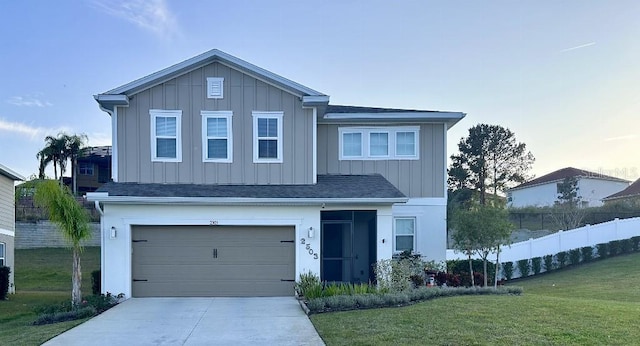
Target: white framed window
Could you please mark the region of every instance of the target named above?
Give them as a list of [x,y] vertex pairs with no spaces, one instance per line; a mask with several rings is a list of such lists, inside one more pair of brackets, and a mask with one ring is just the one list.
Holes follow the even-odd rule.
[[1,242],[0,243],[0,267],[5,265],[6,260],[5,257],[6,251],[6,247],[5,243]]
[[283,112],[262,112],[252,111],[253,121],[253,129],[254,163],[282,163],[283,133]]
[[150,109],[151,123],[151,149],[152,161],[159,162],[182,162],[181,123],[182,110],[164,110]]
[[410,158],[417,157],[418,146],[417,145],[417,131],[405,131],[399,130],[395,132],[395,157],[408,157]]
[[341,134],[340,145],[340,149],[341,157],[350,158],[363,158],[363,133],[360,131],[343,131]]
[[394,219],[394,252],[400,252],[408,250],[413,252],[415,248],[415,237],[416,221],[415,217],[398,217]]
[[419,126],[405,126],[401,127],[339,127],[339,160],[386,160],[390,159],[403,160],[415,160],[419,159]]
[[369,157],[389,157],[389,132],[374,130],[369,131]]
[[94,176],[94,167],[93,163],[83,162],[81,162],[77,165],[79,166],[78,169],[80,175]]
[[225,162],[229,163],[233,161],[232,138],[232,111],[201,111],[202,120],[203,158],[203,162]]
[[224,95],[224,78],[218,77],[207,77],[207,98],[214,99],[222,99]]

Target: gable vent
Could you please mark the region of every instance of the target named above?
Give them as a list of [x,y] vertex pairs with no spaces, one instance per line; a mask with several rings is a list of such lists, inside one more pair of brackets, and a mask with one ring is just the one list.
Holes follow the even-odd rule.
[[208,77],[207,80],[207,98],[211,98],[218,99],[223,98],[223,84],[224,78],[212,77]]

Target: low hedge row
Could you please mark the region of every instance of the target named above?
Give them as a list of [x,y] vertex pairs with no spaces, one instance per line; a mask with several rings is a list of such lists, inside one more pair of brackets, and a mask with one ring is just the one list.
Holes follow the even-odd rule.
[[[546,255],[546,256],[520,260],[516,262],[521,277],[526,277],[532,274],[536,275],[542,272],[542,263],[544,266],[544,271],[547,272],[557,269],[561,269],[571,265],[575,265],[589,262],[595,259],[602,259],[623,254],[640,251],[640,235],[629,239],[618,240],[600,244],[578,248],[560,252],[554,255]],[[511,280],[514,274],[514,267],[513,262],[502,263],[502,271],[503,277],[507,280]]]
[[311,313],[317,313],[363,309],[402,306],[423,301],[444,297],[471,295],[503,295],[507,294],[516,295],[520,295],[523,291],[521,287],[505,286],[501,286],[496,289],[488,287],[471,287],[467,288],[459,287],[432,288],[426,287],[421,287],[401,293],[368,294],[348,295],[339,295],[309,299],[306,303],[307,307]]

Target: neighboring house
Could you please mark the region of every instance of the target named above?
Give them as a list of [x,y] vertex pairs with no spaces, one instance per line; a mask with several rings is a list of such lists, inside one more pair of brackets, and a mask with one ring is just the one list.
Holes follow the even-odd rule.
[[93,192],[103,184],[109,182],[111,179],[111,146],[84,147],[82,156],[78,158],[77,163],[76,181],[78,194],[83,194],[89,192]]
[[605,204],[610,203],[626,203],[633,206],[640,206],[640,178],[623,190],[608,196],[602,199]]
[[618,178],[571,167],[567,167],[550,173],[510,189],[507,194],[508,202],[509,207],[519,207],[534,206],[538,207],[553,206],[558,199],[559,190],[558,185],[562,183],[565,178],[570,178],[575,177],[577,180],[577,196],[581,198],[582,207],[592,207],[601,206],[603,198],[626,188],[630,182],[626,180]]
[[11,268],[9,280],[9,293],[15,293],[14,276],[14,254],[15,232],[15,188],[14,190],[15,181],[23,181],[25,178],[0,163],[0,266],[6,266]]
[[86,197],[102,212],[102,290],[134,297],[155,296],[270,296],[293,295],[294,281],[303,273],[311,271],[327,281],[366,282],[375,279],[371,264],[405,250],[413,250],[432,260],[446,260],[446,150],[447,130],[464,117],[464,113],[328,105],[330,97],[218,50],[213,50],[94,97],[101,108],[111,116],[113,133],[112,181]]

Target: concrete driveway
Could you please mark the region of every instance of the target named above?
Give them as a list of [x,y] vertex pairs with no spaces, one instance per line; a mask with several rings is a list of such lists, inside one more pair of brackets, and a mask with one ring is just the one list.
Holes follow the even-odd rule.
[[261,297],[259,298],[131,298],[98,316],[52,339],[44,344],[48,346],[59,345],[248,345],[325,345],[294,297]]

